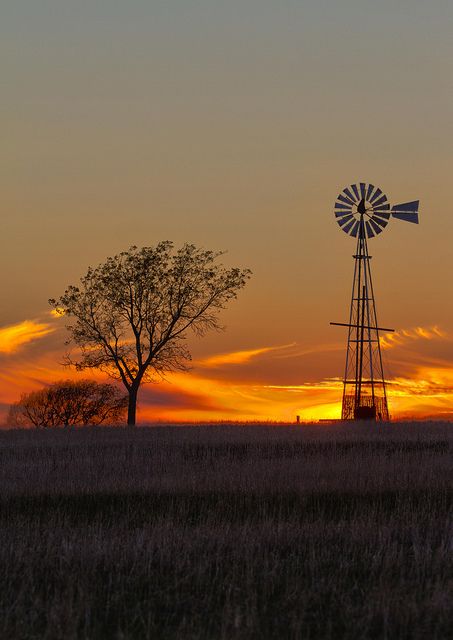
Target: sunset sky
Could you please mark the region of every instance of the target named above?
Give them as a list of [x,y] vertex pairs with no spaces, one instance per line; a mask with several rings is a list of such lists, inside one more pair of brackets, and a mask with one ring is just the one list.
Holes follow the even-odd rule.
[[338,192],[358,180],[378,185],[393,203],[421,199],[419,227],[393,219],[382,235],[369,241],[379,321],[397,330],[383,338],[384,367],[389,381],[390,414],[394,417],[450,417],[453,413],[453,306],[451,295],[453,208],[450,202],[453,92],[453,4],[446,0],[342,0],[127,0],[14,0],[0,9],[0,46],[2,147],[0,175],[2,220],[0,263],[0,408],[2,412],[24,392],[72,375],[59,364],[65,351],[64,319],[52,316],[47,301],[107,257],[134,245],[151,245],[165,239],[226,251],[225,264],[252,268],[253,278],[221,318],[228,330],[191,341],[193,371],[142,389],[139,418],[147,420],[285,420],[339,417],[346,342],[345,330],[328,322],[347,320],[352,281],[354,242],[336,224],[332,210]]

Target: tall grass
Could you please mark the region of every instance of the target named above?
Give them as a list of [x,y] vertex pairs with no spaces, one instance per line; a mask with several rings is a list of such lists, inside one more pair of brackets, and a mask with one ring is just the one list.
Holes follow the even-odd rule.
[[448,639],[453,627],[453,425],[439,423],[372,426],[363,424],[286,427],[254,426],[160,427],[131,430],[102,428],[67,431],[0,431],[0,638],[85,639],[99,638],[218,639],[316,638],[329,639]]

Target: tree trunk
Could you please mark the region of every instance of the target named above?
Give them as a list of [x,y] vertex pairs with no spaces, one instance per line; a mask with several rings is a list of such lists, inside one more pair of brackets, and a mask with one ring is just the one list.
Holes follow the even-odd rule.
[[128,426],[136,426],[136,413],[137,401],[138,387],[133,387],[129,390],[128,407],[128,415],[127,422]]

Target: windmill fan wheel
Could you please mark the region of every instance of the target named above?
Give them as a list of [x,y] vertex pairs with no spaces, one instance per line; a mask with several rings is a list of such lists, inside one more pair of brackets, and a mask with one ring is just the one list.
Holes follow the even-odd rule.
[[351,185],[347,187],[339,194],[335,203],[335,216],[338,223],[344,232],[351,236],[356,237],[361,228],[364,236],[371,238],[381,233],[388,223],[390,216],[390,205],[386,196],[381,189],[371,184],[363,183]]

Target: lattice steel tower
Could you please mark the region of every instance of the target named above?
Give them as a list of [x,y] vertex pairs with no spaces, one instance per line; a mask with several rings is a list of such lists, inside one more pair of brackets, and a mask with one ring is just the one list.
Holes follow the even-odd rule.
[[370,265],[371,257],[368,252],[367,238],[372,238],[382,232],[387,225],[391,216],[414,223],[418,223],[418,214],[419,200],[393,206],[391,210],[386,195],[372,184],[358,183],[346,188],[338,195],[335,205],[335,214],[338,224],[349,235],[358,239],[354,256],[354,272],[351,303],[348,323],[330,323],[348,327],[348,343],[343,384],[342,420],[370,420],[389,421],[389,413],[379,337],[379,331],[394,331],[378,326]]

